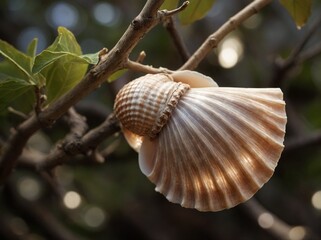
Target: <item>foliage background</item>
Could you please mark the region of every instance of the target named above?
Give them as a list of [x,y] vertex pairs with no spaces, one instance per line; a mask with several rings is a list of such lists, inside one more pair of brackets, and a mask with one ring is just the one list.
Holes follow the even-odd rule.
[[[251,214],[246,204],[216,213],[204,213],[171,204],[162,196],[154,191],[154,187],[140,171],[137,162],[137,154],[131,150],[121,136],[112,136],[101,147],[108,146],[106,161],[102,164],[94,163],[84,157],[75,159],[67,165],[60,166],[50,173],[40,173],[21,166],[16,169],[5,186],[1,188],[0,223],[0,239],[57,239],[57,233],[63,239],[279,239],[258,223],[258,219]],[[299,31],[288,13],[275,1],[254,18],[235,30],[231,35],[237,38],[243,49],[239,62],[234,67],[227,69],[220,65],[218,59],[219,50],[215,50],[200,64],[198,71],[213,77],[221,86],[255,87],[280,86],[285,94],[288,116],[286,147],[273,178],[254,196],[263,206],[291,227],[302,226],[306,233],[312,232],[313,238],[318,239],[321,234],[321,210],[312,205],[312,199],[321,188],[321,58],[320,54],[294,67],[282,79],[276,64],[281,59],[286,59],[307,34],[312,24],[317,21],[321,11],[321,1],[313,1],[312,13],[306,26]],[[116,43],[131,21],[142,8],[144,1],[66,1],[8,0],[0,2],[0,37],[25,52],[29,42],[36,36],[39,40],[39,52],[52,43],[57,35],[57,27],[63,25],[74,33],[84,53],[94,53],[105,47],[110,48]],[[208,36],[250,1],[217,0],[212,9],[204,19],[187,26],[178,26],[190,53],[197,48]],[[148,54],[143,63],[157,67],[178,68],[183,62],[164,27],[160,25],[155,28],[140,42],[131,55],[134,60],[142,50]],[[77,111],[86,116],[90,128],[100,124],[112,110],[115,93],[123,84],[139,74],[130,71],[114,82],[103,84],[99,89],[76,105]],[[29,144],[47,154],[51,147],[67,133],[66,123],[62,119],[51,128],[40,131],[29,140]],[[18,116],[8,112],[0,116],[0,140],[4,142],[10,133],[10,129],[23,120]],[[321,29],[316,29],[301,52],[320,45]],[[74,209],[69,209],[63,201],[66,193],[75,193],[74,200],[80,197],[82,203]],[[11,104],[17,109],[26,113],[33,106],[25,99]],[[104,9],[103,13],[99,13],[99,9]],[[288,239],[303,239],[293,237]]]

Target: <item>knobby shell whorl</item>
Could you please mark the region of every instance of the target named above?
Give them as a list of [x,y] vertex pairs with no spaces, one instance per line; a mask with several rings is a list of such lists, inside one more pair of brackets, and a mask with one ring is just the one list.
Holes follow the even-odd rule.
[[151,138],[155,138],[158,133],[159,133],[170,117],[173,110],[181,97],[189,88],[188,84],[174,82],[170,76],[165,74],[149,74],[132,81],[124,86],[117,94],[114,107],[116,116],[124,127],[134,133],[141,136],[148,136]]

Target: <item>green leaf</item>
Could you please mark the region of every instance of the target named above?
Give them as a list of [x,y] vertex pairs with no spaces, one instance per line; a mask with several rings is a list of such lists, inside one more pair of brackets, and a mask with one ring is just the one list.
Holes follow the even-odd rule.
[[80,58],[71,54],[67,54],[62,57],[58,58],[47,67],[42,69],[41,74],[46,78],[46,82],[47,102],[49,103],[55,100],[69,90],[75,86],[83,77],[87,71],[88,65],[84,60],[80,61]]
[[77,55],[81,55],[82,54],[81,49],[74,36],[72,32],[71,32],[67,29],[63,27],[59,27],[58,30],[58,35],[53,44],[46,49],[48,50],[60,52],[64,52],[73,53]]
[[[45,68],[58,61],[63,58],[71,58],[73,61],[73,63],[79,62],[80,63],[85,63],[89,64],[91,63],[87,57],[78,56],[78,55],[68,52],[63,52],[55,51],[45,50],[39,54],[36,58],[33,70],[34,73],[38,73],[42,71]],[[62,67],[63,69],[63,66],[59,66]]]
[[159,8],[162,9],[171,10],[177,8],[178,4],[179,1],[177,0],[165,0],[161,7]]
[[99,61],[99,52],[95,53],[89,54],[87,54],[80,56],[90,64],[94,64],[94,65],[98,63]]
[[96,64],[98,61],[98,53],[92,54],[82,55],[81,49],[73,34],[65,28],[59,26],[58,31],[58,35],[53,44],[46,49],[37,56],[33,68],[33,72],[36,74],[41,74],[46,80],[47,103],[52,102],[72,88],[82,79],[86,72],[89,64]]
[[38,40],[37,38],[34,38],[29,44],[27,48],[27,55],[31,57],[32,58],[34,58],[35,57],[37,48]]
[[34,80],[31,72],[32,68],[32,58],[23,53],[19,51],[11,45],[4,41],[0,40],[0,54],[9,62],[10,62],[13,67],[14,65],[14,70],[19,72],[23,74],[23,79],[31,84],[35,84],[35,80]]
[[311,9],[312,1],[310,0],[280,0],[281,3],[286,9],[292,17],[296,24],[296,25],[299,29],[304,26],[308,19],[311,13]]
[[212,7],[215,2],[215,0],[190,0],[190,2],[189,4],[185,10],[179,13],[179,18],[180,22],[184,25],[190,24],[204,17],[207,13]]
[[8,107],[11,102],[32,88],[32,85],[21,79],[15,78],[9,78],[7,79],[0,79],[0,112],[4,111],[6,107]]

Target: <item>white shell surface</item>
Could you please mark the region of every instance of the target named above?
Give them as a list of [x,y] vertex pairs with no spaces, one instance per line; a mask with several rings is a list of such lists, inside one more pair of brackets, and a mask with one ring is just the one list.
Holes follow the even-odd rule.
[[169,201],[180,204],[185,207],[197,209],[201,211],[217,211],[234,206],[251,198],[258,189],[269,180],[273,173],[282,152],[286,121],[285,106],[281,89],[259,89],[212,87],[210,88],[192,88],[181,98],[168,123],[164,126],[157,139],[151,140],[144,138],[139,154],[139,163],[142,171],[156,186],[156,190],[164,194]]
[[189,85],[189,86],[193,88],[212,87],[218,87],[217,83],[210,77],[204,75],[198,72],[194,71],[187,70],[183,70],[181,71],[176,71],[170,75],[176,83],[177,82],[182,82]]

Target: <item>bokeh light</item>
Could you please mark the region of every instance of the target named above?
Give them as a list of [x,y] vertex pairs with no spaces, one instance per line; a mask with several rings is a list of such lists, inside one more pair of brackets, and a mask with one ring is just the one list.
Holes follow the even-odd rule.
[[28,27],[30,28],[26,28],[19,34],[18,39],[18,47],[24,51],[26,51],[29,44],[34,38],[37,38],[38,39],[37,48],[37,53],[39,53],[47,47],[48,43],[48,41],[46,35],[40,28],[34,27]]
[[100,2],[95,5],[93,9],[93,15],[96,21],[101,24],[107,26],[111,26],[115,25],[118,21],[120,16],[119,17],[120,14],[117,8],[112,5],[108,3],[102,2]]
[[40,198],[41,192],[41,187],[38,181],[36,179],[27,176],[20,179],[19,180],[17,184],[18,191],[21,196],[27,200],[31,201],[35,201]]
[[89,227],[96,228],[101,226],[104,222],[106,218],[106,214],[105,213],[101,208],[97,207],[89,207],[85,212],[83,217],[85,222]]
[[321,210],[321,191],[318,191],[314,193],[311,199],[311,200],[313,207],[319,210]]
[[79,21],[79,13],[77,9],[72,5],[64,2],[57,2],[52,5],[52,6],[48,8],[46,16],[48,22],[52,27],[56,29],[59,26],[63,26],[67,28],[72,30],[76,28],[77,24]]
[[65,206],[70,209],[75,209],[79,207],[81,203],[81,197],[77,192],[73,191],[68,191],[64,196],[63,201]]
[[292,240],[300,240],[304,239],[306,235],[306,231],[304,227],[300,226],[296,226],[294,227],[290,230],[288,236],[289,234],[289,239]]
[[241,58],[243,54],[243,45],[241,41],[238,37],[230,37],[225,39],[219,47],[218,50],[218,57],[219,63],[222,67],[227,68],[231,68],[235,66],[239,61]]
[[259,217],[257,221],[258,221],[258,223],[262,228],[267,229],[272,227],[274,223],[274,217],[269,213],[262,213]]

